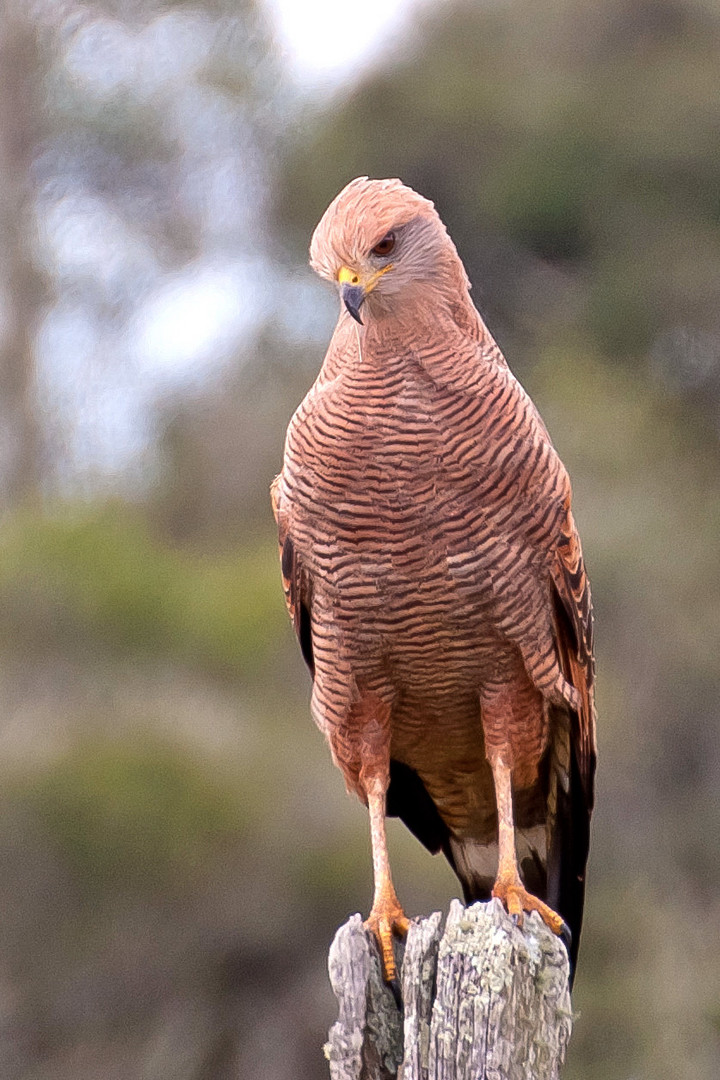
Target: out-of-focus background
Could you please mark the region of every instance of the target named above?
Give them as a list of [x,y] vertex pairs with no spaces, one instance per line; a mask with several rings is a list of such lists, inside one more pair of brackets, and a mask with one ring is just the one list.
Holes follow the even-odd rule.
[[[319,1080],[327,1075],[320,1048],[335,1012],[323,967],[332,932],[352,911],[370,909],[371,877],[366,811],[349,798],[308,713],[309,683],[283,609],[267,488],[280,464],[285,424],[319,367],[338,301],[306,268],[307,241],[327,202],[354,175],[399,176],[435,201],[471,274],[476,303],[541,410],[570,473],[596,601],[600,762],[586,921],[575,995],[577,1020],[566,1080],[715,1080],[720,1059],[720,231],[720,10],[714,0],[510,0],[482,3],[298,0],[4,0],[0,31],[0,1074],[8,1080]],[[411,914],[444,908],[458,889],[449,870],[396,824],[390,834],[398,890]]]

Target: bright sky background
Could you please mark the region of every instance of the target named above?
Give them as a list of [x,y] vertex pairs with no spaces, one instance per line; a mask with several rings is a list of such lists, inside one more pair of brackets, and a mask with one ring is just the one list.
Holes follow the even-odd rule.
[[[187,267],[181,280],[171,282],[140,312],[136,322],[137,344],[142,364],[153,366],[159,379],[191,371],[201,377],[206,371],[206,363],[216,360],[219,344],[226,340],[230,348],[254,307],[252,297],[259,287],[258,269],[240,263],[225,266],[221,273],[216,267]],[[346,77],[359,70],[384,45],[391,42],[394,34],[401,33],[412,9],[423,0],[336,0],[264,0],[275,22],[280,46],[285,50],[285,61],[299,82],[312,89],[331,90]],[[238,294],[244,299],[241,307],[237,302]]]
[[[72,418],[71,431],[62,437],[71,458],[110,475],[137,459],[152,441],[151,416],[145,405],[183,385],[202,384],[218,363],[235,355],[237,344],[262,314],[263,298],[282,295],[271,279],[273,271],[250,250],[213,249],[212,244],[195,262],[163,278],[154,253],[143,236],[131,236],[102,201],[80,194],[51,202],[43,218],[47,255],[58,277],[88,274],[109,294],[126,280],[128,259],[136,271],[138,299],[135,315],[119,342],[100,334],[91,314],[67,302],[52,309],[39,334],[38,367],[46,378],[48,414]],[[276,42],[300,95],[324,95],[353,82],[385,49],[403,45],[418,9],[432,1],[434,8],[447,0],[263,0],[275,25]],[[92,99],[103,101],[131,89],[136,95],[151,94],[177,77],[178,64],[190,71],[204,60],[209,43],[203,35],[204,23],[186,12],[152,20],[140,32],[109,16],[98,16],[74,27],[64,62]],[[182,132],[199,156],[201,177],[212,174],[223,153],[222,137],[230,137],[221,116],[212,134],[219,146],[194,143],[186,123],[194,114],[181,111],[177,114],[183,121]],[[322,301],[314,294],[307,306],[314,318]],[[241,191],[231,205],[243,206]],[[213,193],[203,188],[200,201]]]
[[298,77],[307,82],[337,81],[346,72],[370,57],[377,46],[392,38],[394,32],[402,27],[404,18],[413,7],[417,6],[416,0],[264,0],[276,19],[280,37],[286,47],[291,67]]

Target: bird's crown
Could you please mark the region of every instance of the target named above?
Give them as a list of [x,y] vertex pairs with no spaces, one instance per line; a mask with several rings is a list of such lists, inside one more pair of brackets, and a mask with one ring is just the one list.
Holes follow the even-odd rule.
[[434,218],[441,224],[433,203],[397,179],[373,179],[363,176],[353,180],[343,188],[331,203],[316,228],[310,246],[310,266],[322,276],[334,281],[339,263],[357,264],[366,259],[369,252],[392,229],[400,228],[417,217]]

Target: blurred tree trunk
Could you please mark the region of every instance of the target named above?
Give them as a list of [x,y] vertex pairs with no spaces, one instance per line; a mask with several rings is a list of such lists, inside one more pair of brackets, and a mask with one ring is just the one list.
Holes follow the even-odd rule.
[[0,26],[0,496],[5,507],[16,505],[37,493],[41,474],[41,440],[37,406],[35,363],[35,338],[40,316],[46,299],[46,282],[36,266],[33,248],[31,169],[41,128],[41,88],[43,83],[40,47],[37,32],[29,18],[12,12],[6,13]]

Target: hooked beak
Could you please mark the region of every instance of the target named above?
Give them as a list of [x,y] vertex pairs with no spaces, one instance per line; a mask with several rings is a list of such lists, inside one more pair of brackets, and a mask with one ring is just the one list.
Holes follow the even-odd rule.
[[389,264],[366,277],[346,266],[341,266],[337,276],[342,300],[351,317],[362,325],[362,320],[359,313],[360,308],[369,294],[376,286],[379,280],[384,274],[393,269],[393,265]]
[[362,325],[362,320],[360,316],[359,311],[366,297],[366,291],[362,285],[356,284],[345,283],[341,285],[341,298],[352,318]]
[[367,296],[367,290],[358,273],[346,266],[342,266],[339,271],[337,279],[340,286],[341,298],[351,316],[362,325],[362,320],[359,314],[359,310]]

